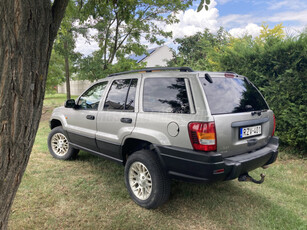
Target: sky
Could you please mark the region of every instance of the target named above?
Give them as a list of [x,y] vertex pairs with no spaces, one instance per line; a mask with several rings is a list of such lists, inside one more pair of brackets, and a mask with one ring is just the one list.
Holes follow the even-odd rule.
[[[285,28],[285,32],[289,35],[293,35],[297,34],[307,27],[307,0],[221,0],[211,0],[208,12],[203,7],[203,11],[197,12],[199,1],[184,12],[180,12],[176,15],[180,21],[178,24],[164,26],[165,30],[172,31],[173,33],[173,38],[166,40],[165,44],[173,48],[175,47],[173,40],[177,38],[181,38],[185,36],[190,36],[207,28],[214,34],[222,25],[231,35],[238,37],[242,36],[247,33],[254,37],[258,36],[261,30],[261,26],[264,22],[269,25],[269,28],[273,28],[277,24],[282,23]],[[94,51],[98,49],[98,44],[94,41],[86,41],[86,39],[80,36],[77,40],[76,51],[80,52],[85,56],[89,55]],[[150,48],[156,47],[156,44],[149,44],[144,40],[143,42]]]

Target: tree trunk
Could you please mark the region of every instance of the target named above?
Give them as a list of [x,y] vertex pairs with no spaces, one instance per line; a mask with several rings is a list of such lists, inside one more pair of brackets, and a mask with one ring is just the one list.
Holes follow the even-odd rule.
[[53,43],[55,37],[66,8],[68,0],[55,0],[52,5],[50,0],[1,0],[0,3],[0,229],[6,229],[11,206],[16,193],[27,165],[38,127],[41,114],[45,90],[45,86],[49,61]]
[[67,41],[64,41],[64,45],[65,59],[65,72],[66,84],[67,100],[71,99],[70,88],[70,80],[69,63],[69,59],[67,54],[68,52],[68,46]]

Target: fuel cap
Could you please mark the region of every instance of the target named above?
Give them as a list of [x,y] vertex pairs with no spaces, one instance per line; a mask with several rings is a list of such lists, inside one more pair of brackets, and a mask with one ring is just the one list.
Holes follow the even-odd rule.
[[180,128],[179,130],[179,126],[176,122],[172,122],[168,124],[167,129],[169,135],[173,137],[175,137],[179,134]]

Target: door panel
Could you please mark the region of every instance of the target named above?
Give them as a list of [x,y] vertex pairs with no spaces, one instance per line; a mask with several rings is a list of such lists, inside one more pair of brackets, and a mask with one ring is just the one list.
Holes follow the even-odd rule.
[[[135,125],[136,117],[136,112],[123,112],[103,111],[99,111],[98,113],[97,128],[97,132],[96,136],[97,142],[99,149],[102,153],[110,155],[116,158],[122,158],[119,154],[120,146],[123,139],[133,131]],[[121,122],[121,118],[127,119],[131,119],[130,123]]]
[[104,95],[104,91],[109,81],[102,81],[92,86],[80,96],[77,102],[76,108],[72,109],[67,109],[67,114],[65,114],[66,119],[68,124],[67,129],[68,135],[71,142],[82,147],[95,151],[99,151],[96,143],[97,119],[98,109],[101,99]]
[[[67,121],[67,125],[68,123],[67,129],[70,141],[73,143],[89,149],[97,151],[96,140],[95,142],[96,130],[96,123],[97,111],[88,110],[74,109],[69,109],[70,111],[66,113]],[[86,118],[87,116],[91,116],[95,118],[96,119],[91,120]]]
[[103,110],[98,112],[97,116],[97,129],[96,138],[99,151],[112,157],[121,159],[120,149],[123,139],[133,131],[135,124],[137,115],[136,102],[135,96],[138,85],[138,79],[123,78],[123,79],[114,80],[111,85],[110,90],[106,98]]

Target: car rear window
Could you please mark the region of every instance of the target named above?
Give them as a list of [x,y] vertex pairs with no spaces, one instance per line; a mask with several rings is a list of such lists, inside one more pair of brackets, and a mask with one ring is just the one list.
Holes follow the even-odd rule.
[[200,78],[204,90],[209,104],[210,109],[212,114],[221,114],[236,113],[254,111],[263,110],[267,110],[268,107],[264,99],[257,89],[247,79],[243,78],[212,77],[212,84],[204,78]]

